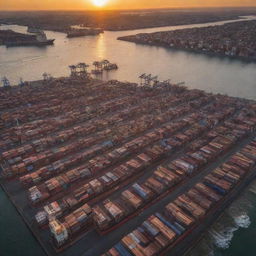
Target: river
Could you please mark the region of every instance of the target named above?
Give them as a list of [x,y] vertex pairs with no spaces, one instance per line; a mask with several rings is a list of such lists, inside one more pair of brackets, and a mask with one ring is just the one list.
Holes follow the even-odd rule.
[[45,256],[44,252],[39,245],[26,226],[14,207],[9,200],[4,192],[0,186],[0,255],[3,256]]
[[[18,83],[21,76],[26,81],[42,79],[42,73],[47,72],[55,77],[66,76],[70,73],[67,66],[81,62],[91,63],[96,60],[108,59],[118,64],[119,70],[110,72],[103,75],[102,79],[115,79],[126,81],[138,82],[138,76],[142,73],[151,73],[163,80],[171,78],[175,82],[185,81],[187,86],[191,88],[197,88],[216,93],[224,93],[234,96],[256,99],[256,63],[250,63],[232,59],[168,49],[152,46],[138,45],[131,43],[116,40],[117,37],[143,32],[152,32],[223,24],[228,21],[212,23],[137,30],[117,32],[106,32],[98,36],[94,36],[69,39],[62,33],[46,31],[48,38],[55,38],[55,44],[44,48],[30,47],[7,48],[0,45],[0,77],[7,76],[13,85]],[[28,230],[2,190],[0,188],[0,256],[39,256],[44,255],[41,248]],[[213,251],[216,256],[240,256],[242,251],[244,256],[252,256],[251,251],[256,251],[256,245],[253,238],[255,236],[256,222],[255,207],[251,217],[251,226],[247,229],[238,229],[232,233],[234,243],[226,250],[218,248],[211,237]],[[18,32],[26,32],[26,27],[14,25],[2,25],[0,29],[12,29]],[[203,256],[208,254],[197,253],[202,249],[200,247],[194,256]],[[247,251],[243,250],[246,245]]]
[[[118,37],[143,32],[150,32],[170,30],[213,25],[220,25],[227,22],[217,22],[213,23],[167,27],[128,31],[114,32],[107,31],[99,36],[93,36],[68,39],[65,34],[49,31],[46,33],[49,38],[56,38],[54,46],[50,46],[42,48],[34,47],[23,47],[7,48],[4,46],[0,46],[0,76],[7,76],[12,83],[17,83],[21,77],[25,80],[34,80],[41,79],[44,72],[49,73],[55,77],[66,76],[70,73],[67,66],[81,62],[91,63],[96,60],[108,59],[112,62],[119,64],[119,70],[110,72],[103,75],[103,79],[116,79],[124,81],[138,82],[138,76],[143,73],[151,73],[158,76],[163,80],[171,78],[173,82],[186,82],[187,86],[191,88],[199,88],[211,92],[229,94],[229,95],[256,99],[256,63],[248,63],[224,57],[215,57],[207,55],[168,49],[153,46],[137,45],[133,43],[115,40]],[[4,25],[0,29],[5,29],[9,28],[21,32],[26,32],[26,27],[11,25],[8,26]],[[247,19],[252,19],[252,17],[247,17]]]

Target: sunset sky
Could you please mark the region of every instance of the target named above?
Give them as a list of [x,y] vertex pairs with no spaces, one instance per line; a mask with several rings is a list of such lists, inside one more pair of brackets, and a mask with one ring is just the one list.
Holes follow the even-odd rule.
[[[38,10],[71,9],[131,9],[150,8],[179,7],[208,7],[215,6],[213,7],[222,6],[256,6],[256,0],[0,0],[0,10],[29,10],[33,9]],[[104,5],[103,2],[107,2]]]

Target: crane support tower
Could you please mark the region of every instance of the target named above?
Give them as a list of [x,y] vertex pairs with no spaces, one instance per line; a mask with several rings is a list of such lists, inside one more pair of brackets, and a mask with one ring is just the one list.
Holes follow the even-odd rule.
[[10,82],[7,78],[8,77],[4,77],[2,78],[3,86],[4,88],[8,88],[11,87]]

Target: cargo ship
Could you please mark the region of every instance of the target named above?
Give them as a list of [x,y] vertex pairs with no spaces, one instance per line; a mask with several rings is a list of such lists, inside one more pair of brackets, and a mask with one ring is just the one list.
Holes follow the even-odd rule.
[[6,47],[26,46],[36,46],[40,47],[42,46],[53,45],[55,40],[56,39],[47,39],[46,35],[43,31],[39,31],[41,32],[37,33],[35,40],[18,40],[6,41],[5,43]]
[[104,32],[103,29],[91,28],[87,29],[73,29],[67,32],[67,37],[70,38],[78,37],[89,36],[98,35]]

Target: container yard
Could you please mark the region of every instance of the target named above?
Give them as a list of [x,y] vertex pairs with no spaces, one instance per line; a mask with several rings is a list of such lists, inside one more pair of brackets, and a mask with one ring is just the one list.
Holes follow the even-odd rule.
[[256,102],[222,95],[216,95],[195,89],[188,89],[182,84],[160,83],[154,85],[112,81],[105,82],[88,77],[82,79],[72,76],[68,78],[52,79],[31,84],[21,87],[1,88],[0,119],[0,141],[1,185],[31,231],[48,255],[119,256],[183,255],[227,206],[255,176],[256,152]]
[[[232,192],[242,181],[242,179],[250,173],[255,166],[256,160],[255,154],[251,151],[248,155],[248,150],[256,150],[256,143],[254,138],[250,143],[245,146],[238,152],[232,155],[226,162],[206,176],[201,182],[197,183],[190,189],[170,203],[166,205],[164,209],[152,215],[138,226],[135,230],[125,236],[107,252],[101,256],[120,255],[139,255],[143,256],[154,255],[165,255],[169,251],[172,253],[167,255],[178,255],[171,251],[205,220],[209,216],[215,212],[216,210]],[[249,175],[250,179],[253,176]]]

